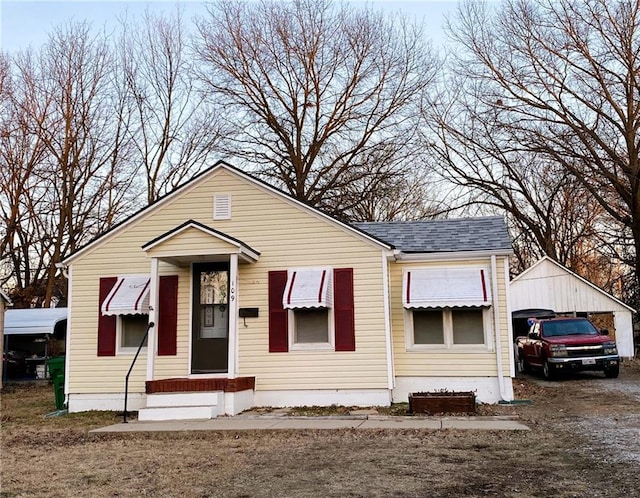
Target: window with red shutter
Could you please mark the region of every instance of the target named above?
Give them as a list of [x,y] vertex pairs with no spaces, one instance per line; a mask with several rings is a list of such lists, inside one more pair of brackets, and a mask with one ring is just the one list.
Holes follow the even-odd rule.
[[288,312],[283,306],[283,296],[287,280],[287,270],[280,271],[270,271],[268,275],[268,290],[269,312],[269,352],[288,352]]
[[[269,272],[269,352],[287,352],[289,348],[289,333],[293,334],[291,341],[296,350],[311,349],[324,349],[328,347],[337,351],[355,351],[354,290],[352,268],[333,269],[332,297],[333,306],[329,308],[324,307],[314,308],[295,308],[288,310],[283,307],[283,300],[289,274],[286,270]],[[333,338],[326,335],[329,331],[326,321],[328,317],[333,319]],[[292,330],[289,331],[289,323],[291,317]]]
[[99,280],[98,324],[97,351],[97,356],[114,356],[116,353],[116,329],[117,317],[114,315],[102,315],[101,309],[102,304],[117,281],[117,277],[104,277]]

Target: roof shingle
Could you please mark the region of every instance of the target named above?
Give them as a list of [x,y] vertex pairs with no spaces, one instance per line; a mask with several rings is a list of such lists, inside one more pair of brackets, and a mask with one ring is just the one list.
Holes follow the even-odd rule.
[[477,218],[442,219],[423,221],[377,222],[370,222],[352,223],[352,225],[376,238],[386,242],[405,253],[461,252],[470,251],[509,251],[512,247],[505,221],[502,217],[481,217]]

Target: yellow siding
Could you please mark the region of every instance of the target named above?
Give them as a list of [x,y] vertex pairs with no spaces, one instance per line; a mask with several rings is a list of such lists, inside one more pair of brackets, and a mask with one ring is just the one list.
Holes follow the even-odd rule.
[[[187,219],[192,219],[240,240],[261,253],[259,262],[239,266],[238,302],[240,307],[259,307],[259,317],[239,321],[239,375],[256,376],[257,390],[296,389],[346,389],[387,388],[381,248],[333,223],[225,170],[219,170],[212,175],[194,183],[177,196],[117,231],[72,262],[73,285],[72,290],[71,347],[69,381],[70,393],[99,393],[122,392],[125,374],[133,356],[97,357],[98,282],[101,276],[150,272],[150,259],[141,249],[142,245],[183,223]],[[356,342],[356,352],[304,352],[268,353],[268,326],[267,275],[270,270],[299,266],[317,266],[354,267]],[[162,263],[160,269],[161,274],[179,274],[178,352],[176,356],[160,357],[156,359],[156,378],[186,376],[189,372],[191,270]],[[233,193],[232,216],[230,220],[215,221],[211,218],[213,193]],[[203,239],[198,235],[172,238],[160,249],[188,253]],[[131,392],[144,391],[146,357],[142,354],[130,383]],[[221,243],[209,238],[213,248]]]
[[193,227],[189,227],[178,234],[159,244],[148,251],[149,257],[163,257],[187,255],[210,254],[227,254],[237,252],[237,247]]
[[[496,376],[497,368],[496,352],[487,350],[479,351],[462,351],[442,350],[430,352],[418,351],[407,351],[405,336],[405,315],[402,300],[402,287],[403,269],[411,268],[480,266],[490,268],[490,258],[466,261],[410,262],[390,264],[390,280],[392,335],[395,376],[445,376],[449,377],[482,376]],[[504,375],[509,376],[509,355],[510,341],[508,331],[508,314],[506,308],[506,293],[503,258],[497,258],[497,269],[498,291],[497,296],[493,295],[494,306],[498,305],[500,313],[499,317]],[[492,324],[494,320],[493,307],[490,311]],[[495,341],[496,331],[494,326],[492,335]]]

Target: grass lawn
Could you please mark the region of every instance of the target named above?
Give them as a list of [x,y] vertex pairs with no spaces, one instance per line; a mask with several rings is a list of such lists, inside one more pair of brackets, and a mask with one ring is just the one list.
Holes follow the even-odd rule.
[[[7,386],[2,395],[1,497],[52,496],[112,497],[137,496],[226,497],[416,497],[484,496],[507,497],[629,497],[640,496],[640,443],[637,454],[627,441],[635,435],[640,442],[640,406],[633,387],[640,379],[640,362],[626,363],[619,380],[601,379],[594,373],[550,384],[534,378],[516,379],[518,393],[532,400],[533,404],[500,408],[504,414],[517,415],[533,429],[527,432],[352,430],[264,431],[88,435],[90,429],[122,421],[111,412],[95,412],[48,418],[42,416],[54,410],[52,386],[44,385]],[[626,453],[611,443],[618,434]]]

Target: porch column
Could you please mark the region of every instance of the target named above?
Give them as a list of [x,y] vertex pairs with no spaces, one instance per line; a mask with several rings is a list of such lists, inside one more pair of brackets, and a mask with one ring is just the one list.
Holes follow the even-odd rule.
[[147,362],[146,381],[154,380],[154,364],[157,346],[157,336],[159,313],[158,315],[159,297],[159,260],[153,256],[151,259],[150,286],[149,297],[149,323],[153,322],[154,326],[149,331],[147,349]]
[[238,270],[238,254],[230,254],[230,261],[229,294],[229,321],[228,325],[229,329],[228,358],[228,378],[235,378],[237,375],[237,343],[238,345],[237,334],[238,300],[237,297]]

